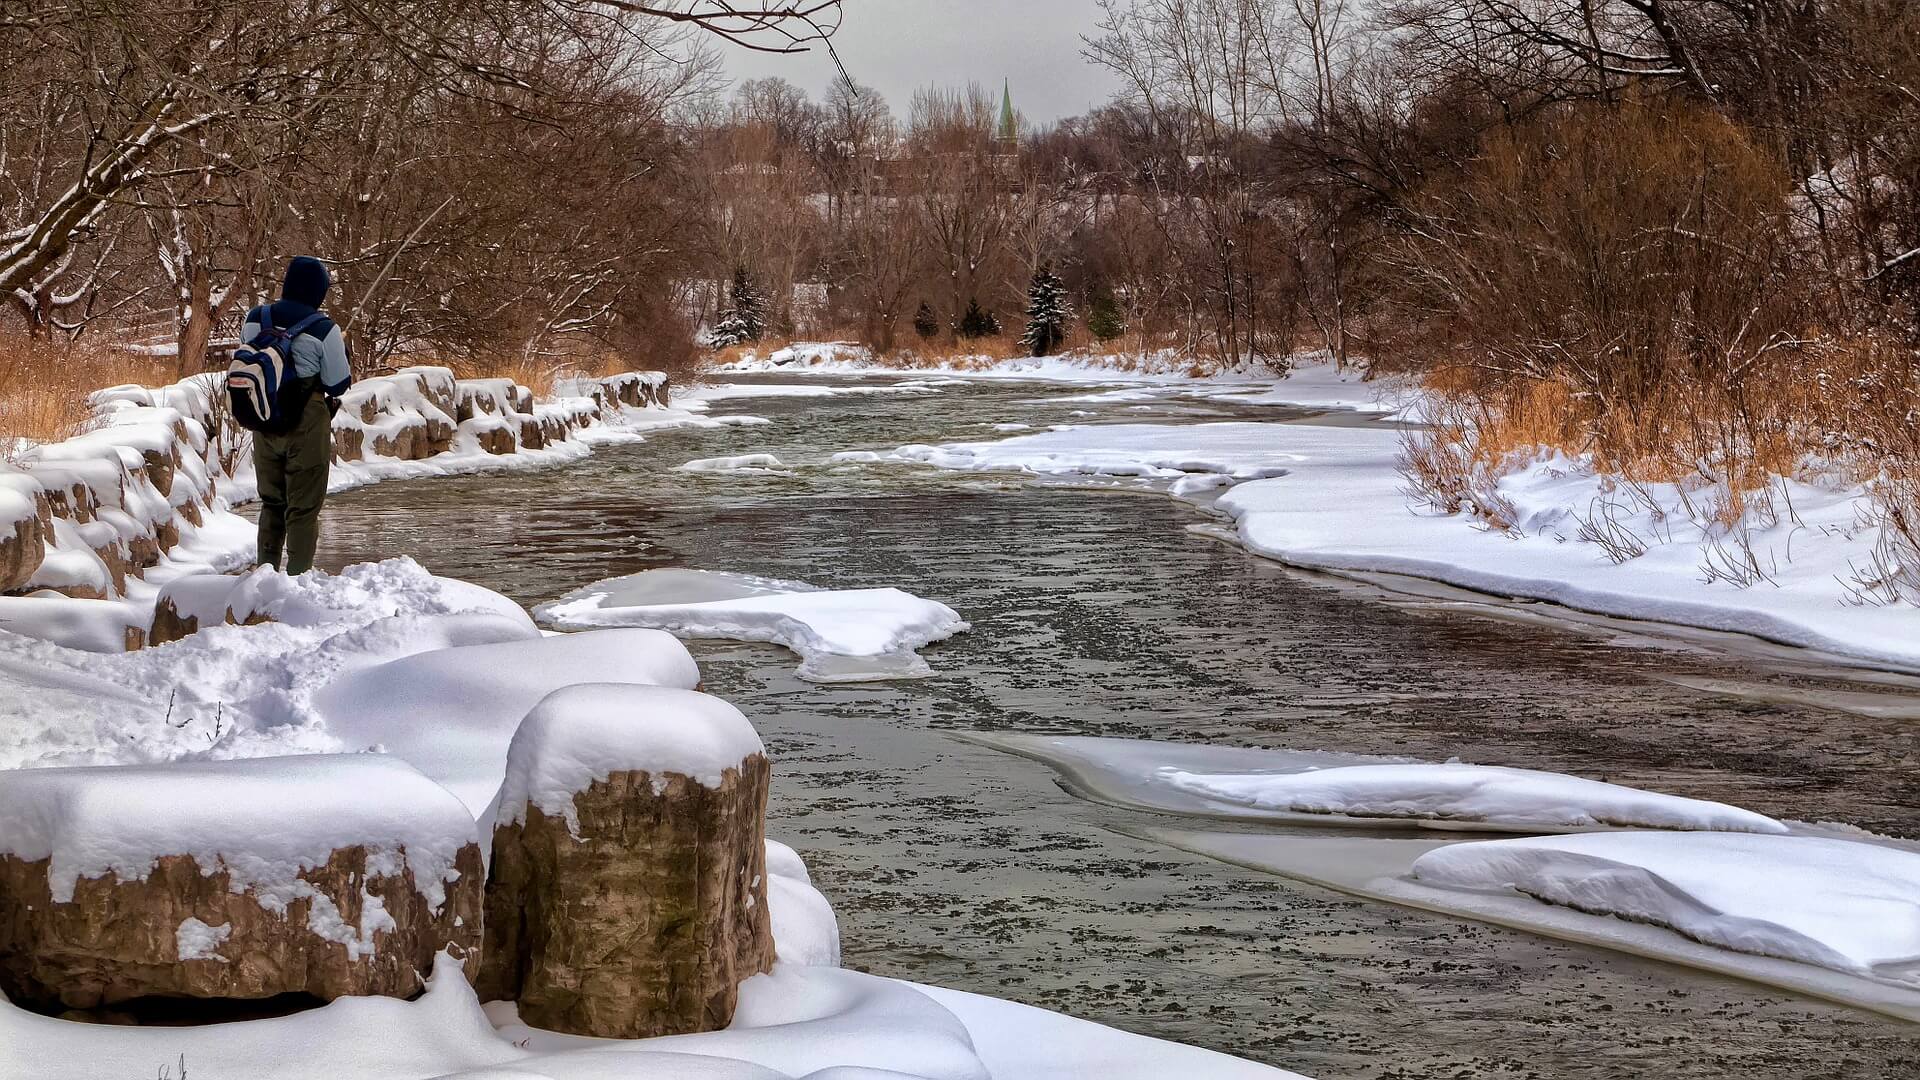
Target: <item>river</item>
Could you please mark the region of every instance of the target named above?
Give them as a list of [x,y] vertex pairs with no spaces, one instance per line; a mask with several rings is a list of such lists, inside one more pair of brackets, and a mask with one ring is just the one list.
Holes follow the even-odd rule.
[[[1025,731],[1399,754],[1560,770],[1797,817],[1920,837],[1920,765],[1912,722],[1878,706],[1920,698],[1911,678],[1849,673],[1781,649],[1738,649],[1618,624],[1560,622],[1528,606],[1493,607],[1292,571],[1191,530],[1202,513],[1160,495],[1032,486],[1019,477],[824,463],[831,452],[998,436],[994,424],[1259,418],[1314,420],[1303,412],[1175,401],[1143,407],[1076,401],[1086,390],[1038,383],[939,383],[931,392],[729,399],[713,408],[767,418],[765,425],[663,431],[568,468],[389,483],[336,496],[329,508],[321,566],[409,554],[435,572],[484,584],[530,606],[602,577],[667,566],[750,572],[835,587],[894,585],[953,606],[973,630],[926,650],[931,679],[817,686],[794,677],[795,657],[772,646],[693,642],[709,690],[739,705],[760,727],[775,761],[769,833],[797,847],[839,913],[848,967],[997,995],[1338,1080],[1455,1077],[1909,1079],[1920,1074],[1920,1030],[1894,1020],[1657,962],[1345,896],[1155,844],[1134,833],[1181,820],[1088,802],[1064,791],[1046,766],[961,740],[955,731]],[[798,466],[787,476],[676,472],[685,460],[761,452]],[[892,380],[810,380],[808,385],[886,388]]]

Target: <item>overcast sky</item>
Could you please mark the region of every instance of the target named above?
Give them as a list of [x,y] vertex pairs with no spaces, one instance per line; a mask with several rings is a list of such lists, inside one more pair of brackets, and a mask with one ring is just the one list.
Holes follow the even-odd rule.
[[[875,87],[903,120],[914,90],[930,85],[959,86],[974,81],[997,91],[1009,79],[1015,106],[1033,123],[1046,124],[1105,103],[1116,85],[1108,73],[1082,59],[1080,35],[1092,33],[1099,14],[1094,0],[844,0],[845,18],[833,41],[843,63],[856,82]],[[770,55],[722,45],[728,70],[737,80],[777,75],[797,84],[817,101],[836,72],[823,48],[802,55]]]

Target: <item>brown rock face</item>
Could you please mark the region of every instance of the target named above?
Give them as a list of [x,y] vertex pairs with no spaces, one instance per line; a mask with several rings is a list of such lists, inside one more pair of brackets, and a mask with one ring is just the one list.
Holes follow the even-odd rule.
[[[232,892],[226,871],[205,875],[191,856],[162,856],[144,881],[121,881],[113,874],[78,881],[71,902],[52,902],[47,862],[0,855],[0,987],[13,1002],[46,1012],[99,1008],[150,996],[256,1000],[286,993],[306,993],[325,1000],[348,995],[412,996],[440,950],[467,957],[470,976],[479,939],[482,895],[479,845],[469,843],[456,858],[461,877],[447,886],[446,900],[436,914],[420,894],[403,860],[376,860],[371,872],[365,847],[337,849],[326,863],[302,874],[310,893],[287,902],[284,911],[269,910],[252,892]],[[308,926],[316,907],[321,909],[320,925],[330,925],[328,904],[347,927],[375,926],[372,952],[355,957],[344,943],[321,936]],[[392,925],[378,918],[362,920],[375,897]]]
[[340,461],[358,461],[364,459],[365,432],[362,428],[350,426],[336,426],[332,429],[333,459]]
[[578,837],[564,821],[528,805],[525,821],[496,828],[486,898],[486,946],[478,988],[483,1000],[517,999],[522,1020],[549,1030],[617,1039],[724,1029],[733,1018],[739,981],[770,969],[774,958],[766,895],[764,820],[770,771],[766,757],[757,754],[725,772],[720,787],[709,789],[682,775],[666,774],[658,791],[647,772],[617,772],[575,795]]
[[182,639],[196,633],[201,628],[197,616],[180,613],[173,599],[163,595],[157,602],[152,620],[142,637],[142,646],[163,644]]
[[390,433],[375,434],[372,444],[372,451],[375,456],[406,460],[417,460],[428,455],[428,431],[424,419],[409,418],[409,420]]
[[540,449],[547,446],[546,429],[539,420],[532,416],[520,416],[518,419],[520,430],[519,444],[524,449]]
[[45,556],[44,531],[39,517],[29,517],[17,521],[10,532],[0,532],[0,592],[22,587],[40,566]]

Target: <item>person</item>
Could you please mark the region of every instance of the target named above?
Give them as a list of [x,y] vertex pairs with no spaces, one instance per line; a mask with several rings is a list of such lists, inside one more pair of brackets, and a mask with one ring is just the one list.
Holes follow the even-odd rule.
[[[324,316],[292,341],[289,349],[296,377],[313,381],[314,389],[292,431],[283,435],[254,434],[253,453],[260,503],[256,564],[280,567],[284,547],[286,573],[296,575],[311,570],[319,537],[320,515],[328,486],[332,450],[331,419],[351,381],[348,352],[341,328]],[[287,266],[280,299],[248,311],[240,340],[250,341],[259,333],[263,312],[276,327],[290,327],[319,311],[332,282],[325,264],[310,256],[297,256]]]

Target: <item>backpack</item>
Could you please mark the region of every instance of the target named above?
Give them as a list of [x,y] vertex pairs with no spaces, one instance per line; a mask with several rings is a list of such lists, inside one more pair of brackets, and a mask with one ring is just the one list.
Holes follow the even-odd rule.
[[238,348],[228,366],[225,381],[232,417],[242,427],[258,433],[277,435],[289,433],[296,426],[317,385],[317,378],[297,376],[291,349],[294,340],[327,317],[318,311],[283,329],[273,326],[271,304],[260,307],[260,328],[253,337]]

